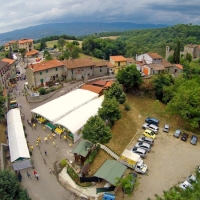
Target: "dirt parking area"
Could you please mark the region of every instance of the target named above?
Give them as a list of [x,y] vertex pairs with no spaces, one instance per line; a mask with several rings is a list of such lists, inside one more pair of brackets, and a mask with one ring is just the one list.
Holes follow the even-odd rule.
[[176,185],[180,182],[185,180],[186,177],[195,172],[196,167],[200,164],[199,154],[200,150],[200,144],[197,144],[197,146],[190,145],[190,137],[187,142],[184,142],[179,139],[173,137],[173,132],[169,133],[163,133],[161,130],[158,134],[153,147],[152,147],[151,151],[144,160],[147,165],[149,170],[147,175],[139,175],[138,178],[139,185],[135,187],[132,197],[123,197],[123,199],[146,200],[149,198],[155,199],[155,194],[162,195],[164,190],[167,190]]

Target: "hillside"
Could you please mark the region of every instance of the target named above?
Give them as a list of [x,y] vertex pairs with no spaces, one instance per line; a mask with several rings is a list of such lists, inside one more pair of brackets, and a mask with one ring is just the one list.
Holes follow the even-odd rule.
[[125,22],[106,23],[94,22],[74,22],[72,23],[58,23],[44,24],[36,26],[34,26],[5,33],[1,33],[0,36],[0,45],[2,45],[11,40],[25,38],[32,38],[35,40],[49,36],[56,35],[60,35],[65,34],[69,35],[78,36],[87,35],[97,33],[115,31],[121,31],[130,30],[141,29],[156,28],[165,27],[168,25],[161,25],[163,24],[158,25],[152,24],[137,24]]

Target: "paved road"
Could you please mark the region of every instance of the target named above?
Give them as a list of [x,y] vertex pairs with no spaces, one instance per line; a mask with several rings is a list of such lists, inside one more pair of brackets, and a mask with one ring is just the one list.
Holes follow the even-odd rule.
[[[22,185],[27,189],[30,196],[33,200],[72,200],[76,199],[76,195],[65,189],[58,181],[56,175],[59,169],[59,162],[64,158],[72,156],[70,153],[76,144],[69,148],[70,141],[65,141],[61,139],[57,136],[55,141],[57,148],[53,146],[52,141],[48,141],[46,144],[43,139],[47,134],[51,134],[51,131],[49,130],[44,131],[40,124],[37,125],[37,130],[32,130],[32,128],[27,124],[26,120],[31,118],[31,114],[30,110],[33,108],[39,106],[45,102],[39,103],[35,103],[29,104],[25,98],[22,94],[17,96],[17,101],[23,105],[21,110],[25,115],[24,125],[27,127],[25,131],[28,135],[27,139],[29,143],[34,145],[33,155],[32,157],[34,161],[35,170],[39,175],[40,181],[37,181],[34,176],[30,179],[25,175],[28,170],[33,176],[33,170],[32,168],[21,170],[22,177]],[[40,136],[42,140],[40,150],[35,145],[38,136]],[[18,91],[23,89],[25,81],[18,81]],[[62,92],[59,92],[49,99],[47,101],[51,100],[62,94]],[[75,85],[69,84],[62,89],[66,90]],[[49,173],[49,167],[54,171],[55,175]],[[47,151],[47,156],[44,155],[44,151]],[[79,196],[77,199],[81,199]]]

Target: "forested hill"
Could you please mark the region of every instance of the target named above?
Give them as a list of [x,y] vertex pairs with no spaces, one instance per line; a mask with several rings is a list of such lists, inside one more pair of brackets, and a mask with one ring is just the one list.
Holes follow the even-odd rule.
[[190,44],[191,43],[196,44],[200,44],[200,25],[195,25],[180,24],[170,27],[154,29],[138,30],[119,32],[110,32],[102,33],[98,35],[99,37],[108,36],[121,36],[117,39],[126,43],[125,55],[128,56],[132,56],[138,54],[144,53],[149,51],[153,51],[158,53],[162,55],[163,57],[165,54],[165,50],[167,45],[174,49],[176,45],[178,40],[181,42],[181,50],[183,50],[183,46],[186,44]]
[[160,24],[138,24],[126,22],[115,22],[111,23],[97,22],[72,22],[70,23],[57,23],[43,24],[26,28],[20,29],[5,33],[1,33],[0,36],[0,45],[2,45],[6,43],[11,40],[19,39],[24,38],[32,38],[35,40],[43,38],[49,36],[67,34],[65,35],[79,36],[92,34],[110,31],[121,31],[130,30],[141,29],[156,28],[165,27],[168,25]]

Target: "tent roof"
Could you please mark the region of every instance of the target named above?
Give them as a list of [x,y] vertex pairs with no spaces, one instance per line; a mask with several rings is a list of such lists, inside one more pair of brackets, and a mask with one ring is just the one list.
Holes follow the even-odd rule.
[[68,93],[67,94],[60,97],[47,103],[36,108],[30,111],[32,112],[41,116],[42,116],[51,122],[54,123],[58,120],[70,113],[72,111],[87,103],[93,99],[97,98],[98,96],[99,95],[95,93],[87,90],[79,89],[77,89],[73,91]]
[[71,133],[75,133],[81,128],[82,128],[90,117],[93,116],[97,115],[98,111],[99,107],[100,108],[103,101],[103,96],[100,97],[89,102],[75,110],[70,113],[56,122],[56,124],[60,125],[70,130]]
[[140,155],[137,154],[129,150],[125,149],[121,155],[122,156],[123,156],[132,160],[139,161],[137,160],[141,160],[141,159]]
[[127,168],[127,167],[122,164],[119,162],[115,160],[111,160],[107,159],[94,175],[95,176],[103,179],[107,181],[113,185],[115,185],[116,181],[116,177],[122,177],[122,176]]
[[7,114],[7,128],[9,144],[10,152],[11,162],[13,162],[19,158],[30,158],[29,150],[28,149],[26,139],[24,133],[23,127],[20,114],[20,110],[18,109],[11,109]]
[[76,153],[84,157],[86,157],[88,153],[88,149],[87,151],[86,147],[89,148],[93,145],[91,142],[84,140],[82,141],[80,141],[80,142],[75,148],[72,152],[72,153]]

